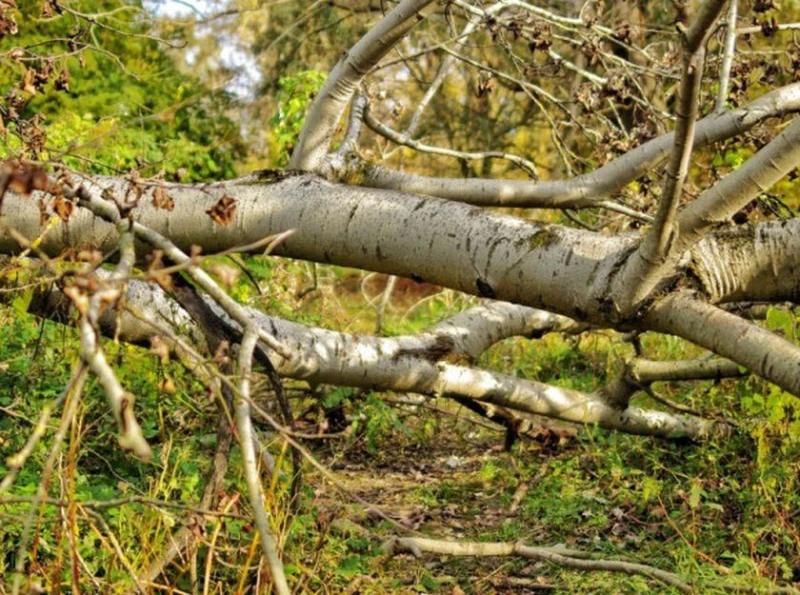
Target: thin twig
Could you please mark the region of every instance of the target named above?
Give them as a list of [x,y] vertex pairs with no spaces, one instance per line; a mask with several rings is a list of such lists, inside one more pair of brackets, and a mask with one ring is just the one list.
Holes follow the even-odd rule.
[[730,75],[733,62],[736,42],[736,26],[738,7],[738,0],[729,0],[729,6],[727,17],[725,40],[719,78],[719,87],[715,110],[718,113],[724,111],[730,84]]
[[235,416],[239,438],[239,443],[242,453],[244,474],[248,489],[250,501],[261,540],[261,544],[271,572],[275,595],[291,595],[281,560],[277,550],[276,541],[272,533],[268,516],[264,508],[265,504],[264,496],[257,469],[257,459],[254,446],[252,420],[250,413],[250,379],[253,355],[259,338],[259,333],[253,325],[245,329],[239,356],[239,371],[240,375],[239,390],[235,405]]
[[62,445],[68,431],[72,424],[79,403],[81,398],[87,374],[83,373],[78,376],[72,386],[72,390],[66,395],[66,400],[59,427],[54,436],[53,443],[43,469],[34,499],[25,520],[16,553],[16,561],[14,569],[14,579],[12,587],[12,595],[19,595],[24,575],[25,566],[28,559],[27,552],[35,516],[41,502],[45,500],[47,491],[46,486],[52,474],[56,460],[61,451]]

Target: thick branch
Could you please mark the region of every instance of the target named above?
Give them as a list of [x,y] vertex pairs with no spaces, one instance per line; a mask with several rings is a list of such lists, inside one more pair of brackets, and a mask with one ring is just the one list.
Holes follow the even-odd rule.
[[673,251],[679,254],[690,248],[714,226],[728,222],[732,216],[767,189],[786,176],[800,164],[800,119],[796,119],[788,128],[735,171],[729,174],[718,183],[702,193],[698,199],[684,210],[678,218],[680,236]]
[[[647,277],[648,283],[642,287],[651,290],[659,280],[666,280],[685,252],[693,247],[716,226],[729,222],[732,216],[768,188],[790,173],[800,162],[800,118],[781,134],[739,168],[702,193],[698,199],[681,212],[677,219],[679,234],[670,241],[667,253],[655,258],[651,249],[649,257],[644,248],[635,253],[614,283],[615,288],[623,292],[639,279]],[[633,295],[632,299],[641,299],[645,296],[640,292]]]
[[[439,332],[389,338],[351,335],[307,327],[250,310],[248,318],[285,347],[289,357],[269,353],[275,369],[283,376],[318,383],[469,399],[500,406],[516,411],[628,432],[670,438],[686,437],[699,439],[727,431],[724,426],[695,418],[629,407],[624,409],[607,403],[602,394],[587,394],[505,375],[447,363],[460,360],[463,353],[478,353],[491,339],[516,334],[535,335],[555,328],[554,323],[561,328],[573,327],[561,317],[549,317],[544,314],[507,304],[493,304],[498,310],[487,307],[460,314],[436,328]],[[119,325],[114,330],[120,338],[143,336],[140,320],[123,313],[117,318]],[[150,294],[151,308],[157,310],[161,303],[171,316],[173,310],[162,291],[161,297]],[[469,334],[471,324],[481,338],[476,341],[464,340],[463,334]],[[220,307],[207,301],[218,315],[225,316]],[[500,330],[488,328],[496,320]],[[134,307],[133,298],[130,294],[127,301]],[[145,292],[137,291],[131,295],[143,296]],[[142,282],[131,282],[134,287]]]
[[718,17],[726,0],[708,0],[702,4],[694,23],[683,39],[683,67],[676,111],[676,127],[671,156],[664,178],[661,197],[653,224],[626,270],[621,284],[623,295],[619,305],[624,316],[632,312],[640,302],[648,296],[663,278],[665,274],[662,266],[670,254],[672,244],[680,232],[675,226],[675,217],[683,192],[683,186],[689,171],[690,158],[693,150],[697,115],[699,111],[699,100],[705,64],[705,44],[711,33],[711,26]]
[[350,99],[363,78],[394,45],[399,41],[422,19],[421,10],[434,0],[404,0],[394,8],[358,42],[347,52],[330,74],[326,82],[312,105],[290,163],[290,168],[314,171],[319,169],[328,153],[334,133]]
[[514,336],[521,336],[531,338],[538,338],[548,333],[555,332],[577,333],[587,330],[588,326],[563,316],[540,310],[503,302],[490,302],[484,305],[472,308],[445,320],[431,329],[431,333],[450,337],[454,342],[454,352],[466,355],[475,361],[487,349],[502,340]]
[[[612,236],[550,225],[542,225],[448,201],[334,184],[303,174],[270,185],[255,178],[206,187],[178,186],[168,188],[176,208],[170,212],[156,209],[144,199],[135,212],[138,222],[167,236],[185,252],[201,245],[208,254],[255,242],[290,228],[297,232],[276,249],[276,253],[296,258],[360,268],[423,280],[465,292],[526,305],[605,326],[620,325],[613,307],[615,292],[608,285],[638,240],[635,235]],[[722,302],[734,291],[738,300],[748,300],[747,292],[758,293],[762,300],[773,290],[782,296],[798,287],[798,275],[784,276],[800,267],[800,227],[797,221],[761,224],[740,232],[745,238],[729,232],[714,234],[696,246],[696,253],[706,255],[690,263],[695,277],[705,281],[718,277],[710,265],[724,270],[736,255],[736,269],[748,283],[741,285],[726,283],[698,288]],[[114,226],[101,221],[82,209],[73,214],[68,225],[59,224],[41,240],[40,249],[51,255],[90,246],[111,254],[119,241]],[[5,198],[7,219],[24,237],[35,238],[41,234],[39,210],[35,202],[10,192]],[[223,196],[234,198],[236,209],[231,223],[223,227],[204,214]],[[119,196],[128,192],[128,181],[115,178],[99,178],[91,185],[98,194],[105,189]],[[0,233],[0,252],[10,253],[21,249],[14,236]],[[749,246],[759,258],[743,258],[739,244]]]
[[689,381],[694,380],[714,380],[724,378],[740,377],[747,374],[740,366],[731,361],[718,358],[669,361],[635,359],[629,364],[628,371],[632,379],[642,384],[650,384],[654,382]]
[[769,331],[709,304],[704,303],[685,295],[673,295],[659,302],[645,315],[645,322],[650,328],[683,337],[745,367],[795,395],[800,395],[800,348]]
[[[456,324],[440,324],[440,334],[428,333],[416,336],[385,338],[352,335],[308,327],[251,311],[251,319],[287,348],[290,358],[269,354],[274,366],[281,375],[311,382],[459,398],[473,399],[526,413],[635,433],[670,438],[687,437],[697,439],[727,431],[723,426],[700,419],[629,407],[623,410],[608,404],[603,397],[555,387],[506,375],[445,363],[460,354],[456,345],[474,350],[474,345],[458,341],[468,319],[476,323],[476,329],[489,328],[479,309],[469,315],[465,313],[454,317]],[[554,321],[538,315],[520,316],[510,316],[505,328],[516,326],[516,331],[533,334],[551,329]],[[510,314],[514,306],[501,304],[500,310]],[[515,318],[523,323],[514,325]]]

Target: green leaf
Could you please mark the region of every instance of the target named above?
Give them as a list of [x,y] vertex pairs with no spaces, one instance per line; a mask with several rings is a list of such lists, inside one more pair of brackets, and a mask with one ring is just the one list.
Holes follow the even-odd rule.
[[420,582],[427,590],[431,591],[435,591],[440,587],[440,583],[433,578],[433,577],[426,573],[422,577]]
[[691,509],[696,509],[700,506],[701,497],[704,493],[700,484],[699,481],[693,481],[690,488],[689,505]]
[[771,307],[767,309],[766,321],[767,327],[771,330],[778,330],[782,331],[787,338],[793,337],[794,321],[794,315],[791,313],[779,308]]
[[336,574],[344,578],[349,579],[364,573],[361,562],[361,558],[357,556],[351,556],[341,560],[335,570]]

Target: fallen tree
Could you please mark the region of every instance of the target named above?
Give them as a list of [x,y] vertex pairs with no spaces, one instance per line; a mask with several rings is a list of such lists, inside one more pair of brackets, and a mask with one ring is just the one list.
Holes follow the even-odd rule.
[[[359,148],[363,123],[387,139],[415,150],[469,160],[506,158],[506,149],[475,154],[432,147],[414,138],[414,126],[400,134],[377,119],[378,101],[363,89],[366,78],[425,18],[448,20],[429,0],[402,0],[386,14],[339,60],[314,102],[286,172],[259,171],[242,178],[208,184],[181,184],[131,175],[89,176],[55,165],[13,159],[4,164],[0,179],[0,252],[36,265],[53,278],[31,301],[31,312],[67,320],[69,307],[77,311],[83,362],[74,382],[90,371],[102,384],[119,427],[120,445],[145,458],[151,451],[138,425],[134,396],[124,389],[103,353],[101,333],[139,344],[159,336],[232,400],[250,497],[277,594],[290,592],[265,516],[252,430],[250,388],[253,360],[266,367],[277,394],[281,377],[311,382],[470,400],[511,428],[534,415],[652,437],[700,440],[728,435],[732,426],[696,411],[668,411],[631,405],[631,398],[654,382],[756,375],[800,397],[800,350],[793,341],[731,311],[754,302],[776,305],[795,301],[800,293],[800,219],[740,221],[740,213],[792,174],[800,161],[800,121],[795,120],[760,146],[740,167],[690,185],[691,158],[704,148],[748,134],[757,127],[800,111],[800,83],[788,83],[736,108],[719,108],[702,119],[705,55],[725,2],[708,0],[677,32],[682,64],[670,73],[677,81],[674,129],[631,148],[599,168],[561,180],[540,180],[524,159],[510,159],[530,169],[528,179],[446,178],[406,172],[365,160]],[[402,276],[485,298],[484,304],[456,315],[421,335],[394,337],[350,335],[278,319],[239,304],[202,268],[205,256],[232,253],[264,253]],[[718,356],[712,359],[657,363],[634,357],[614,379],[589,394],[479,368],[477,360],[487,348],[511,336],[538,337],[550,332],[583,332],[603,329],[634,334],[656,332],[678,336]],[[526,3],[502,1],[490,6],[453,1],[464,26],[440,72],[461,63],[503,79],[503,74],[460,53],[468,36],[487,30],[501,47],[514,30],[530,42],[532,22],[622,44],[616,32],[590,18],[561,16]],[[578,210],[597,209],[624,217],[625,223],[589,229],[493,211],[489,207]],[[213,354],[223,341],[239,345],[233,379],[221,377],[190,343],[205,340]],[[644,176],[660,179],[659,190],[637,207],[617,199]],[[568,111],[560,101],[533,83],[512,77],[512,82],[557,110]],[[552,61],[603,89],[611,83],[562,56]],[[640,88],[618,108],[664,110]],[[70,253],[79,264],[62,269],[55,262]],[[349,107],[349,128],[340,140],[337,130]],[[293,413],[284,405],[284,419],[275,428],[287,430]],[[175,276],[190,279],[192,290],[176,288]],[[111,255],[116,262],[111,272],[98,267]],[[11,467],[19,470],[27,458],[24,451]],[[442,83],[438,75],[429,88],[434,95]]]

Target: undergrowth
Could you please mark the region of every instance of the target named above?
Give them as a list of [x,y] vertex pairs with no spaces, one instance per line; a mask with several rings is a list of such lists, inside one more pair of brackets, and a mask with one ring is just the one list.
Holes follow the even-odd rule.
[[[310,431],[329,411],[338,410],[347,423],[334,433],[304,442],[328,473],[306,463],[303,488],[293,512],[289,504],[289,459],[285,444],[263,423],[259,431],[277,461],[278,473],[266,479],[273,528],[280,537],[288,577],[299,593],[534,593],[546,588],[565,593],[670,593],[668,587],[636,575],[579,572],[521,559],[387,558],[380,547],[386,539],[412,531],[442,539],[521,542],[530,545],[564,545],[606,557],[638,561],[680,574],[708,594],[720,580],[760,588],[800,581],[800,407],[798,400],[759,380],[713,382],[658,386],[668,398],[739,424],[730,440],[685,445],[587,428],[564,432],[560,440],[524,440],[503,453],[503,433],[450,402],[432,400],[410,405],[397,396],[288,383],[295,410]],[[165,361],[150,350],[107,342],[105,347],[124,385],[137,396],[137,412],[155,456],[148,462],[138,461],[117,448],[117,431],[101,390],[90,380],[50,476],[43,477],[61,411],[56,407],[43,437],[0,507],[0,592],[10,592],[16,565],[25,569],[23,584],[51,592],[127,592],[133,578],[163,557],[177,531],[189,528],[198,539],[149,588],[149,592],[198,593],[268,593],[270,576],[261,562],[235,449],[231,452],[229,472],[212,511],[198,509],[207,470],[216,446],[217,410],[213,395],[178,361]],[[6,308],[0,311],[0,478],[8,472],[9,457],[22,449],[44,407],[58,398],[79,356],[74,330]],[[347,270],[319,268],[319,284],[298,301],[295,293],[311,284],[309,269],[284,261],[252,261],[252,279],[270,283],[271,296],[260,294],[249,278],[236,281],[236,298],[305,322],[332,321],[338,330],[369,331],[374,325],[380,284],[362,287]],[[484,354],[481,365],[532,379],[581,390],[597,389],[631,354],[631,346],[612,334],[505,341]],[[392,300],[383,332],[393,334],[419,331],[474,302],[446,292],[421,297],[410,291]],[[646,335],[641,342],[648,357],[671,359],[698,354],[680,340]],[[31,500],[41,489],[48,499],[32,508]],[[27,547],[19,549],[24,532],[28,531]]]

